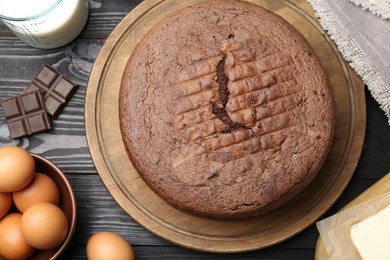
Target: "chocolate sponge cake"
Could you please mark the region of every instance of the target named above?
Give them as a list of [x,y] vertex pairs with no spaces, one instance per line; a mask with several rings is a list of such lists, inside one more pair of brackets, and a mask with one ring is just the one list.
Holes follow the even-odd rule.
[[123,142],[130,159],[143,179],[153,191],[168,203],[176,208],[198,216],[230,220],[248,218],[267,212],[285,203],[305,187],[318,173],[327,155],[333,138],[335,111],[332,91],[324,71],[315,53],[301,34],[282,18],[254,4],[232,0],[211,0],[174,12],[154,26],[140,41],[133,51],[123,74],[119,100],[120,124]]

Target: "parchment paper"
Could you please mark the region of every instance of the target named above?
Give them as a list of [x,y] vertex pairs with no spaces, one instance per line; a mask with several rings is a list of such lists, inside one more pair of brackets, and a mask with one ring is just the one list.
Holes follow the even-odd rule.
[[359,254],[352,241],[350,233],[352,226],[357,223],[371,216],[390,205],[390,192],[350,208],[316,223],[319,232],[329,256],[333,260],[340,260],[361,259]]

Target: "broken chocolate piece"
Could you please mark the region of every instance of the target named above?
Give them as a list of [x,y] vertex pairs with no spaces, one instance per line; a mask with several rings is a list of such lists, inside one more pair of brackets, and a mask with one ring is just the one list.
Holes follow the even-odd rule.
[[4,115],[12,138],[17,138],[48,130],[51,129],[49,118],[46,112],[44,103],[43,98],[39,90],[36,90],[31,92],[22,94],[14,97],[9,98],[1,102],[1,107],[2,105]]
[[46,110],[53,119],[57,119],[59,115],[65,106],[79,86],[75,84],[54,68],[48,64],[44,64],[40,70],[35,76],[27,87],[24,92],[27,93],[32,91],[38,89],[42,92],[45,104]]

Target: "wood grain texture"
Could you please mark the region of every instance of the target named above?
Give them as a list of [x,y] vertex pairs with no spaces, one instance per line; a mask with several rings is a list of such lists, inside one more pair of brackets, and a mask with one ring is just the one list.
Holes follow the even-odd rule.
[[[170,259],[196,260],[202,259],[203,260],[215,260],[219,259],[230,260],[236,259],[245,260],[257,260],[261,259],[276,260],[287,259],[286,256],[290,256],[290,259],[309,260],[313,259],[313,250],[278,249],[276,248],[266,249],[260,252],[249,252],[251,253],[229,255],[225,254],[210,254],[194,251],[188,249],[165,246],[159,246],[155,247],[147,246],[135,246],[134,249],[137,260],[143,259],[152,260]],[[60,259],[86,259],[84,250],[80,250],[71,255],[66,252],[62,255]],[[71,250],[75,247],[69,244],[69,249]]]
[[[144,228],[140,227],[124,210],[119,207],[106,189],[99,176],[93,175],[67,174],[75,193],[78,209],[78,214],[83,217],[79,219],[77,225],[83,229],[76,229],[77,236],[73,240],[77,240],[80,244],[85,243],[86,239],[95,232],[110,229],[128,238],[133,244],[145,246],[148,245],[156,246],[161,245],[170,245],[170,243],[155,236],[148,232],[145,232]],[[313,225],[306,230],[292,239],[277,245],[277,247],[283,248],[306,249],[314,248],[317,237],[317,231]],[[376,181],[356,180],[352,180],[347,192],[353,195],[340,198],[333,207],[329,214],[337,210],[345,205],[358,194],[362,192]]]
[[33,49],[14,38],[0,38],[0,44],[1,74],[0,83],[1,87],[0,100],[22,93],[25,88],[38,70],[45,63],[51,64],[57,69],[63,73],[80,86],[63,111],[57,120],[51,120],[52,126],[52,130],[25,138],[13,140],[9,134],[2,111],[0,119],[0,145],[17,145],[24,148],[28,148],[30,152],[41,154],[51,160],[55,160],[62,169],[67,172],[96,173],[88,151],[85,135],[84,118],[84,102],[87,82],[93,62],[104,41],[92,39],[88,40],[82,39],[76,41],[62,48],[51,50],[45,50]]
[[[16,38],[0,23],[0,99],[19,93],[38,70],[43,63],[50,63],[80,84],[80,88],[55,124],[61,127],[45,134],[40,134],[16,141],[9,138],[9,134],[4,121],[4,117],[0,108],[0,146],[9,145],[18,145],[47,157],[64,169],[72,184],[77,198],[78,214],[76,233],[67,249],[60,259],[86,259],[85,246],[89,237],[96,232],[104,230],[117,232],[134,244],[137,259],[228,259],[313,259],[318,235],[317,228],[313,224],[302,232],[287,240],[269,248],[247,253],[228,255],[202,253],[176,246],[157,237],[137,224],[113,199],[103,184],[95,169],[87,148],[84,123],[84,100],[88,78],[93,63],[106,37],[122,17],[140,1],[128,0],[98,0],[89,2],[94,4],[88,24],[81,37],[65,47],[53,50],[40,50],[29,47]],[[367,115],[366,134],[361,157],[351,181],[343,193],[335,203],[322,217],[322,219],[335,213],[390,171],[390,129],[387,120],[379,106],[366,89],[366,98]]]

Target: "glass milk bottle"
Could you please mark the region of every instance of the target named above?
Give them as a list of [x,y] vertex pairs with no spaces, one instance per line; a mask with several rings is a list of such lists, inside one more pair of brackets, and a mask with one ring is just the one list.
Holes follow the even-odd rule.
[[60,47],[68,43],[77,37],[85,26],[88,16],[89,11],[88,4],[88,0],[0,0],[0,18],[21,40],[30,45],[37,48],[48,49]]

